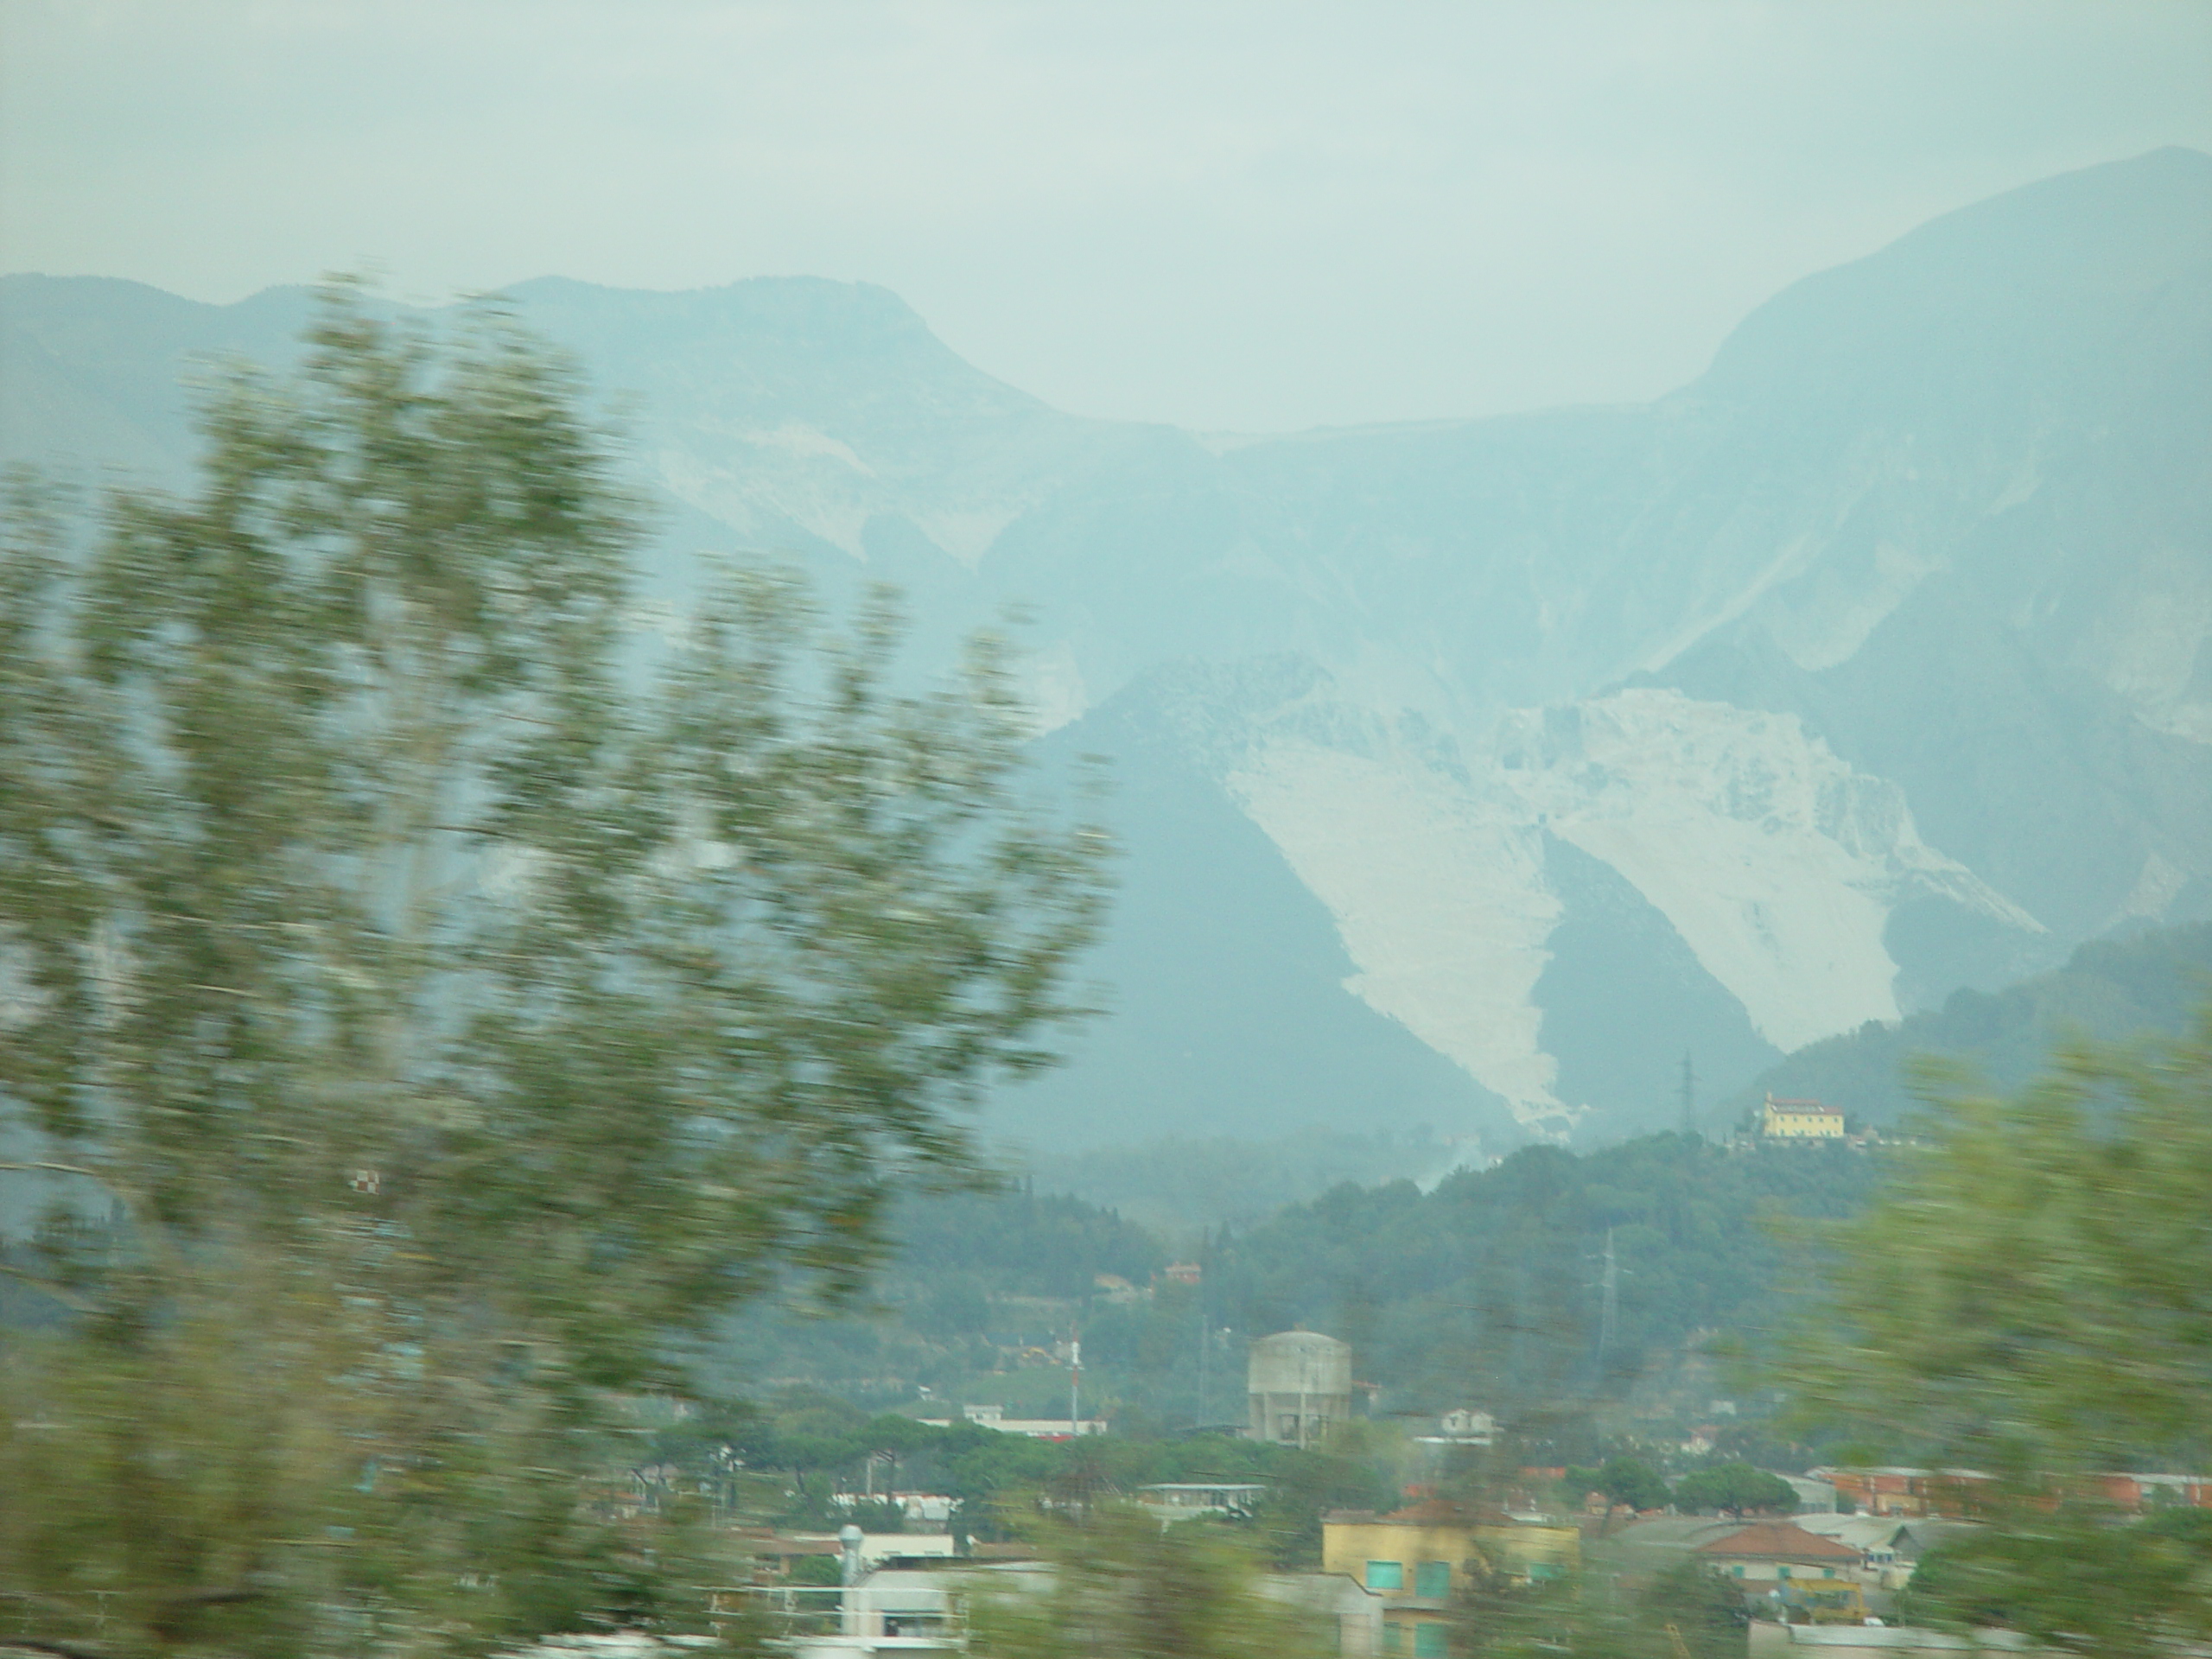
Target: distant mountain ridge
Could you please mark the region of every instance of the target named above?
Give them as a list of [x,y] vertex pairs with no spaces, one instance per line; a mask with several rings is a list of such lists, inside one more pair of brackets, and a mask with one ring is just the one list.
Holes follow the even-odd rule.
[[[760,279],[686,295],[637,294],[544,278],[508,296],[632,410],[638,465],[670,505],[655,586],[680,597],[696,550],[741,546],[804,563],[836,593],[876,577],[906,588],[925,660],[1011,605],[1028,611],[1045,752],[1115,755],[1130,858],[1122,915],[1101,960],[1119,1009],[1069,1069],[1003,1102],[994,1122],[1041,1144],[1428,1123],[1442,1134],[1605,1139],[1674,1121],[1673,1082],[1686,1052],[1718,1096],[1805,1045],[2049,967],[2105,931],[2212,916],[2212,157],[2173,149],[2050,180],[1942,217],[1865,259],[1798,282],[1746,318],[1697,382],[1652,404],[1238,441],[1065,416],[965,365],[885,290],[810,279]],[[171,472],[187,452],[171,374],[194,352],[276,356],[307,304],[297,289],[208,308],[126,283],[0,279],[0,456],[52,454]]]

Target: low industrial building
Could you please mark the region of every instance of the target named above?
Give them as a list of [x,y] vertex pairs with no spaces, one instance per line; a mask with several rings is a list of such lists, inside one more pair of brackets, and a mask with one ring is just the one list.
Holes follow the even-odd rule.
[[[1006,1417],[1002,1406],[988,1404],[964,1406],[961,1421],[1000,1432],[1041,1440],[1059,1440],[1104,1434],[1108,1427],[1105,1420],[1068,1418],[1020,1419]],[[917,1420],[927,1427],[952,1427],[955,1420],[945,1418],[926,1418]]]

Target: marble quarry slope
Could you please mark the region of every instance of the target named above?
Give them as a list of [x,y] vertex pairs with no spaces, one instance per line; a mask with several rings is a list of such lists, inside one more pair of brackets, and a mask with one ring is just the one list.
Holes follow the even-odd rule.
[[[666,296],[546,279],[510,291],[517,310],[575,350],[634,430],[636,465],[667,506],[650,575],[679,600],[703,550],[744,548],[805,564],[834,593],[887,579],[907,591],[922,664],[1010,606],[1029,614],[1038,720],[1055,755],[1093,743],[1118,755],[1131,854],[1129,920],[1103,960],[1120,1011],[1066,1075],[1005,1104],[1013,1131],[1111,1124],[1110,1138],[1315,1122],[1430,1122],[1442,1133],[1599,1138],[1672,1122],[1685,1053],[1715,1098],[1806,1043],[2047,967],[2101,931],[2212,914],[2212,157],[2170,149],[2046,181],[1939,219],[1866,258],[1796,283],[1745,320],[1698,381],[1652,404],[1248,439],[1069,416],[963,363],[893,295],[862,285],[785,278]],[[188,454],[175,370],[229,349],[270,358],[307,304],[298,289],[212,308],[123,283],[20,277],[0,281],[1,455],[68,454],[161,474]],[[1249,921],[1205,923],[1207,902],[1235,888]]]

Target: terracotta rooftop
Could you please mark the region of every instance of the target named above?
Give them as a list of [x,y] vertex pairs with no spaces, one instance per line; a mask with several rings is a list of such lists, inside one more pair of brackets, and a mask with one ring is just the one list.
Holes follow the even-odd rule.
[[1727,1535],[1694,1546],[1700,1553],[1740,1559],[1821,1564],[1857,1562],[1861,1553],[1835,1540],[1810,1533],[1789,1522],[1753,1522]]

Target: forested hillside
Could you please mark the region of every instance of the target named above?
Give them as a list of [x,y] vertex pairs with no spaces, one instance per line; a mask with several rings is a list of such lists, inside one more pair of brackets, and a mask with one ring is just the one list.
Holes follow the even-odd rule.
[[[1468,1402],[1511,1409],[1571,1399],[1598,1402],[1692,1385],[1681,1363],[1701,1334],[1761,1330],[1777,1313],[1804,1221],[1854,1213],[1877,1180],[1878,1157],[1842,1147],[1731,1151],[1670,1133],[1581,1155],[1551,1147],[1529,1147],[1488,1170],[1460,1172],[1425,1194],[1410,1181],[1343,1185],[1245,1230],[1208,1233],[1195,1251],[1203,1280],[1195,1287],[1160,1276],[1168,1252],[1146,1229],[1079,1200],[1013,1192],[917,1202],[900,1222],[907,1243],[871,1309],[822,1318],[786,1311],[751,1314],[727,1333],[720,1376],[734,1393],[815,1385],[879,1408],[926,1396],[944,1404],[999,1402],[1018,1414],[1064,1415],[1068,1408],[1067,1338],[1081,1337],[1085,1407],[1160,1427],[1242,1419],[1244,1344],[1253,1337],[1303,1324],[1348,1339],[1383,1412],[1423,1412]],[[1615,1314],[1607,1331],[1603,1278],[1609,1236],[1616,1268]]]
[[[1575,1400],[1701,1410],[1724,1381],[1694,1355],[1714,1332],[1754,1342],[1778,1317],[1821,1221],[1854,1214],[1879,1182],[1885,1153],[1840,1146],[1727,1148],[1722,1134],[1757,1090],[1707,1115],[1713,1136],[1658,1134],[1585,1154],[1533,1146],[1490,1166],[1442,1174],[1467,1148],[1429,1135],[1355,1137],[1313,1132],[1266,1142],[1189,1140],[1043,1160],[1019,1187],[915,1200],[899,1213],[899,1247],[869,1310],[827,1318],[758,1312],[728,1334],[722,1373],[735,1393],[804,1383],[880,1408],[914,1399],[919,1387],[944,1402],[995,1402],[1037,1415],[1067,1410],[1066,1339],[1081,1337],[1090,1408],[1160,1427],[1239,1419],[1244,1344],[1299,1323],[1349,1339],[1382,1411],[1427,1412],[1461,1403],[1510,1410]],[[1972,1068],[2006,1088],[2028,1077],[2069,1034],[2109,1039],[2181,1030],[2212,987],[2212,924],[2083,945],[2065,967],[1990,995],[1960,991],[1938,1010],[1816,1046],[1765,1075],[1757,1088],[1834,1100],[1861,1121],[1891,1123],[1913,1105],[1908,1064],[1917,1055]],[[1200,1266],[1198,1287],[1162,1276],[1176,1257]],[[1605,1287],[1609,1241],[1614,1283],[1609,1322]]]
[[[1218,1244],[1210,1263],[1209,1300],[1230,1323],[1258,1332],[1305,1322],[1354,1343],[1361,1376],[1383,1384],[1388,1402],[1418,1410],[1471,1403],[1511,1408],[1562,1397],[1618,1397],[1668,1370],[1700,1332],[1758,1332],[1777,1315],[1805,1221],[1853,1214],[1874,1187],[1879,1158],[1843,1147],[1785,1147],[1731,1153],[1695,1138],[1665,1133],[1580,1156],[1548,1147],[1524,1149],[1489,1171],[1460,1173],[1424,1195],[1410,1183],[1337,1190]],[[1616,1275],[1616,1313],[1606,1332],[1604,1282],[1609,1237]]]
[[1992,993],[1961,988],[1939,1007],[1889,1025],[1874,1024],[1810,1046],[1785,1058],[1726,1102],[1716,1115],[1721,1130],[1748,1117],[1765,1093],[1820,1099],[1841,1107],[1858,1122],[1884,1127],[1896,1124],[1916,1109],[1912,1065],[1917,1056],[1953,1062],[1999,1088],[2020,1084],[2045,1064],[2054,1046],[2072,1039],[2119,1039],[2145,1032],[2180,1033],[2212,993],[2212,924],[2199,923],[2083,944],[2063,967]]

